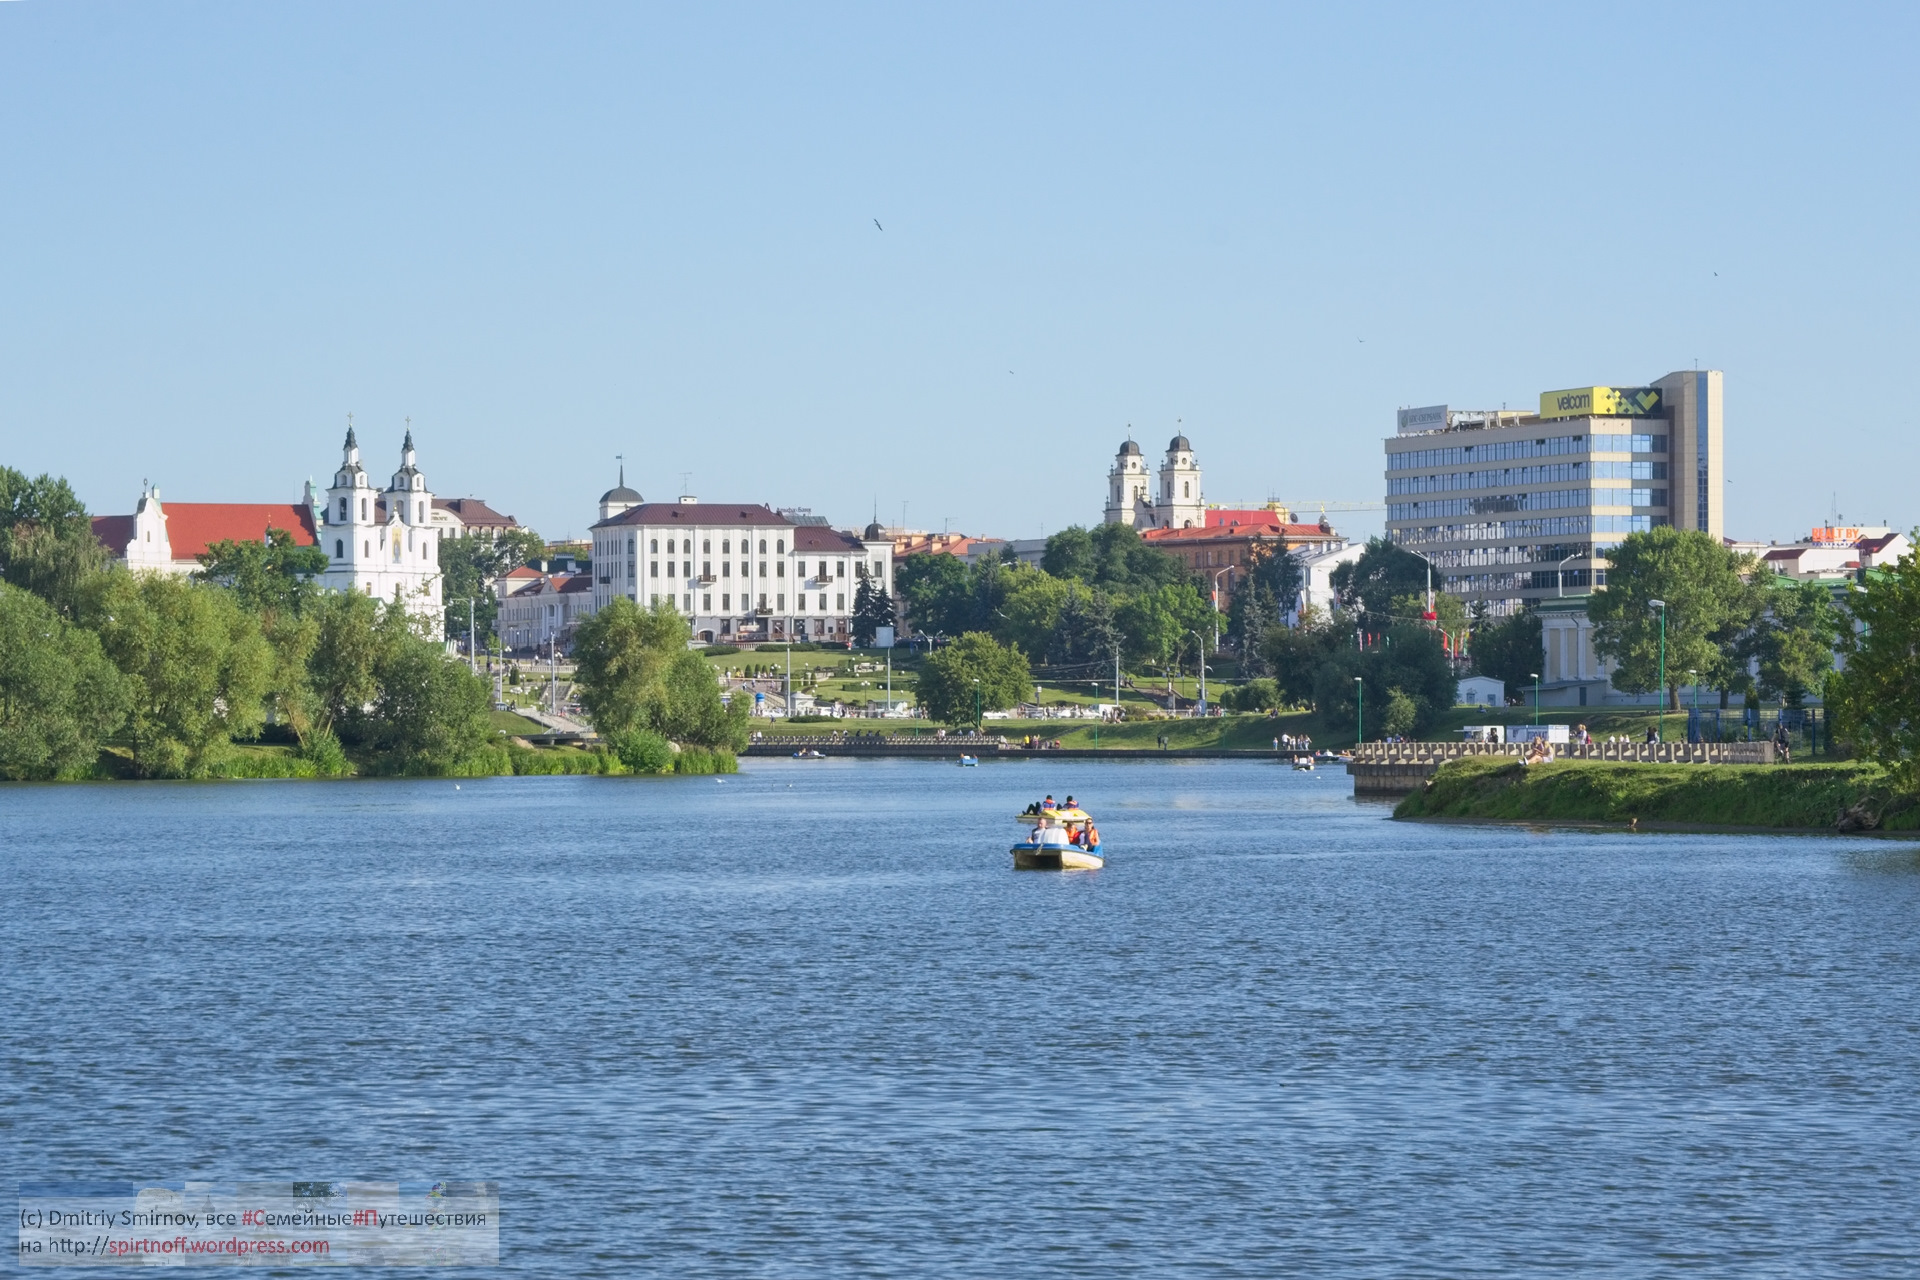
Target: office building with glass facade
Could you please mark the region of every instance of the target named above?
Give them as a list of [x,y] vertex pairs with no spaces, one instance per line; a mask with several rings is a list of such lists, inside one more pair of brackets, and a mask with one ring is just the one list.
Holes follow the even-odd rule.
[[1435,584],[1471,603],[1482,600],[1493,615],[1512,613],[1530,600],[1582,592],[1605,583],[1606,551],[1630,533],[1666,524],[1722,535],[1722,374],[1717,371],[1685,371],[1637,387],[1588,387],[1544,393],[1538,412],[1457,410],[1444,406],[1400,410],[1397,434],[1386,441],[1388,538],[1434,564]]

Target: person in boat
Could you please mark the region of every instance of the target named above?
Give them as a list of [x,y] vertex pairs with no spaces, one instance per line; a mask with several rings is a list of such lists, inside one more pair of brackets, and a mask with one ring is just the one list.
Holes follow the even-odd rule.
[[1041,803],[1042,810],[1053,810],[1057,807],[1054,798],[1049,792]]
[[1069,810],[1075,808],[1075,801],[1073,795],[1068,795],[1066,798],[1062,807]]
[[1100,837],[1093,823],[1090,821],[1082,827],[1082,846],[1090,851],[1098,848],[1100,844]]

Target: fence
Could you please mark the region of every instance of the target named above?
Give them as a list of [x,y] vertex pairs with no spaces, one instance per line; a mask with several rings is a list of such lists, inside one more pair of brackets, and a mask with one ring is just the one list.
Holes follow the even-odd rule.
[[[1770,740],[1747,742],[1656,743],[1628,742],[1553,745],[1555,760],[1597,760],[1648,763],[1771,764],[1775,756]],[[1524,756],[1528,744],[1467,742],[1364,743],[1352,750],[1355,763],[1384,764],[1434,764],[1475,755]]]

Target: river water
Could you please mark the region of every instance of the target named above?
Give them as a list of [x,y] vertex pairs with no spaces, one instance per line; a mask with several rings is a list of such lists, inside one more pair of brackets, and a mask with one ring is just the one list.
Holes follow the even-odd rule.
[[[1394,824],[1335,770],[1300,775],[1264,762],[754,762],[733,778],[7,787],[0,795],[0,985],[5,1007],[0,1156],[9,1179],[499,1178],[507,1269],[568,1275],[1720,1275],[1920,1274],[1919,856],[1911,844],[1849,839],[1606,834]],[[1112,861],[1098,874],[1012,873],[1013,813],[1045,791],[1075,794],[1099,815]]]

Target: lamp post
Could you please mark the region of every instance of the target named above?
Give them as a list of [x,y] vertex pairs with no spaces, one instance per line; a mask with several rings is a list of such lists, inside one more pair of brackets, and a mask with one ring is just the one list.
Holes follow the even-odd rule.
[[982,710],[981,703],[981,695],[978,678],[974,678],[972,682],[974,687],[974,698],[976,710],[976,723],[975,730],[977,736],[980,731]]
[[1664,672],[1666,619],[1667,613],[1665,600],[1651,599],[1648,602],[1650,608],[1656,611],[1659,617],[1659,665],[1658,692],[1660,710],[1659,721],[1659,740],[1664,742],[1664,717],[1666,698],[1666,692]]
[[1190,630],[1189,634],[1195,638],[1199,653],[1199,670],[1200,674],[1199,693],[1199,714],[1204,718],[1207,712],[1205,642],[1197,632]]
[[1530,673],[1534,682],[1534,693],[1533,724],[1537,726],[1539,722],[1540,696],[1539,673]]
[[1364,742],[1364,682],[1362,677],[1355,676],[1354,680],[1356,684],[1356,746]]
[[1577,552],[1561,559],[1556,569],[1556,575],[1557,597],[1564,597],[1564,566],[1570,561],[1581,557],[1581,552]]
[[1692,709],[1691,724],[1694,731],[1699,732],[1698,701],[1698,690],[1697,671],[1689,668],[1690,683],[1692,687]]

